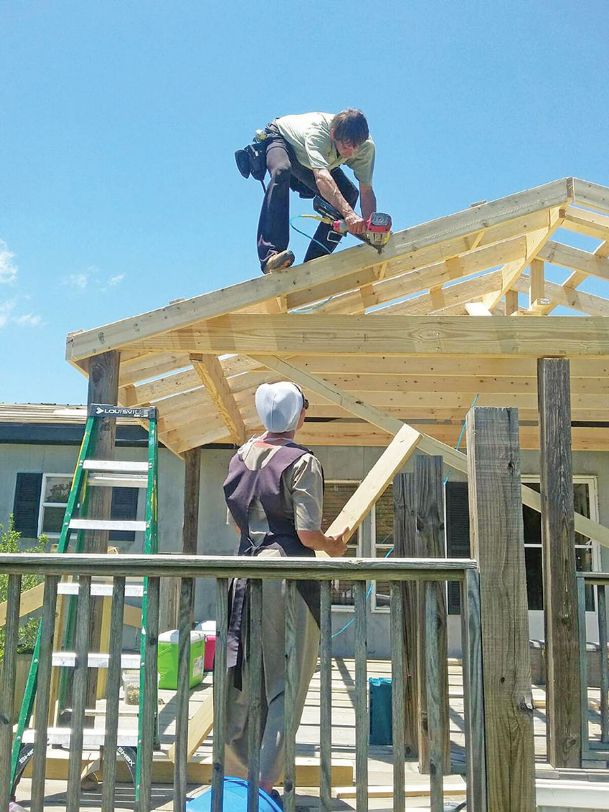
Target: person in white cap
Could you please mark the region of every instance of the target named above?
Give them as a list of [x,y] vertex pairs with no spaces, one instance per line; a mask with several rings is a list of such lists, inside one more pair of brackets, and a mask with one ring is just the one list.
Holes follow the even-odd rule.
[[[309,404],[301,389],[292,382],[283,381],[259,386],[255,396],[256,408],[266,432],[247,441],[232,458],[224,488],[228,508],[240,535],[239,554],[261,556],[314,556],[317,549],[331,556],[342,556],[346,550],[349,528],[334,537],[321,532],[323,501],[323,471],[319,461],[312,452],[294,441],[295,433],[302,427]],[[263,656],[263,699],[260,754],[260,787],[277,796],[274,785],[278,783],[284,767],[285,621],[285,584],[269,581],[263,584],[262,652]],[[225,773],[247,777],[248,669],[247,634],[247,591],[245,579],[237,579],[232,584],[228,650],[229,682],[226,762]],[[297,657],[299,674],[295,713],[299,724],[309,683],[316,666],[319,642],[319,581],[300,581],[297,594]]]

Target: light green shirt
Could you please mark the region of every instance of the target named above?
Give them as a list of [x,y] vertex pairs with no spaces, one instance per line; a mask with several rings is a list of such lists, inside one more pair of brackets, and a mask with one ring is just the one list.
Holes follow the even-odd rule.
[[346,159],[341,157],[332,143],[330,135],[330,124],[335,114],[317,112],[313,113],[283,116],[274,121],[280,133],[294,150],[297,160],[304,166],[310,169],[326,169],[330,171],[345,163],[351,168],[360,184],[368,186],[372,184],[375,156],[375,144],[370,138],[361,145],[353,157]]

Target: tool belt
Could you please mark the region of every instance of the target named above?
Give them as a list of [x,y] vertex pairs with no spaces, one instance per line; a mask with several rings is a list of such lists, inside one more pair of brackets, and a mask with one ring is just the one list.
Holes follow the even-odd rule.
[[242,176],[247,179],[250,175],[256,180],[263,182],[266,172],[266,145],[262,142],[255,142],[235,152],[235,160],[239,171]]
[[[263,130],[257,131],[253,142],[245,147],[235,152],[235,160],[240,174],[245,178],[252,177],[263,184],[267,169],[266,164],[266,148],[273,138],[281,138],[286,147],[291,163],[298,162],[291,146],[283,139],[276,125],[272,122]],[[298,193],[299,197],[305,199],[312,199],[316,196],[317,192],[311,189],[292,174],[290,181],[290,189]]]

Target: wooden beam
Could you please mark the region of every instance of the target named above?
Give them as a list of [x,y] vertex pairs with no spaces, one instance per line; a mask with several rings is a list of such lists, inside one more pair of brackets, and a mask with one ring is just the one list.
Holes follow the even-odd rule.
[[467,430],[469,442],[468,471],[472,555],[478,562],[480,572],[486,763],[488,787],[488,808],[494,812],[535,812],[535,760],[529,651],[528,617],[523,535],[517,414],[513,410],[475,408],[467,415]]
[[609,215],[609,187],[579,179],[573,177],[573,186],[574,202],[579,205],[592,207]]
[[[121,347],[137,338],[144,339],[171,330],[183,328],[206,319],[213,318],[259,302],[285,295],[337,277],[349,275],[358,269],[378,264],[377,254],[367,246],[360,246],[292,268],[289,274],[270,274],[223,289],[172,304],[154,311],[90,330],[69,334],[66,350],[68,360],[73,361]],[[383,253],[384,261],[430,246],[476,233],[482,229],[533,212],[563,204],[572,196],[570,183],[563,179],[425,224],[395,234]]]
[[[536,359],[528,358],[504,357],[482,358],[474,356],[452,357],[385,357],[380,364],[378,359],[362,356],[357,358],[345,356],[313,356],[309,357],[284,358],[288,363],[311,374],[324,377],[328,375],[377,375],[382,378],[389,376],[441,377],[446,376],[480,377],[484,376],[505,377],[525,377],[536,378]],[[571,378],[597,378],[609,375],[609,359],[595,358],[576,358],[571,360]],[[263,359],[259,366],[265,364]]]
[[468,314],[472,316],[484,316],[482,317],[492,316],[492,314],[486,305],[482,302],[465,302],[465,308]]
[[[403,624],[403,632],[405,648],[405,672],[402,680],[394,679],[392,685],[398,690],[403,689],[405,700],[405,753],[407,757],[418,757],[418,733],[419,719],[416,656],[418,630],[417,597],[417,583],[404,581],[401,586],[404,611]],[[401,473],[396,476],[393,482],[394,532],[395,556],[399,558],[413,558],[417,556],[416,537],[416,499],[413,473]]]
[[[609,315],[609,300],[602,297],[576,290],[566,284],[560,285],[545,281],[546,301],[551,304],[544,304],[541,299],[537,308],[538,313],[545,314],[556,306],[562,306],[574,309],[591,316],[601,316],[605,317]],[[514,286],[523,291],[526,287],[526,278],[522,277]]]
[[493,271],[475,278],[458,282],[442,289],[440,298],[437,294],[433,296],[429,293],[422,294],[402,302],[390,305],[373,315],[404,314],[427,314],[458,305],[464,305],[476,297],[497,290],[501,282],[501,275],[499,271]]
[[168,353],[144,352],[132,361],[121,362],[119,373],[119,383],[120,387],[126,387],[137,382],[157,377],[167,372],[190,366],[187,353]]
[[511,316],[515,314],[518,314],[519,310],[518,291],[513,289],[506,291],[505,298],[506,305],[505,316]]
[[550,241],[538,252],[538,258],[559,266],[581,272],[584,278],[589,275],[609,281],[609,259],[601,255],[593,253],[552,241]]
[[421,355],[521,355],[535,357],[552,354],[559,356],[609,355],[609,328],[603,319],[557,317],[550,320],[519,320],[498,316],[493,319],[469,319],[465,321],[460,316],[353,316],[280,314],[273,316],[267,315],[229,316],[214,320],[194,329],[182,330],[146,339],[145,343],[157,349],[180,348],[194,353],[237,352],[252,356],[274,355],[374,355],[378,356]]
[[582,234],[600,239],[604,241],[609,239],[609,216],[599,214],[569,206],[565,211],[565,216],[564,225],[567,229],[575,231]]
[[[41,608],[43,602],[44,586],[43,582],[22,593],[20,599],[19,618],[22,618]],[[6,622],[7,608],[7,602],[0,603],[0,628],[5,626]]]
[[582,758],[581,719],[580,703],[572,700],[580,695],[579,656],[586,656],[579,651],[578,605],[576,578],[573,478],[571,448],[571,423],[569,385],[569,362],[565,359],[546,358],[539,360],[539,401],[541,440],[541,481],[543,567],[547,686],[547,724],[546,731],[548,760],[553,767],[580,767]]
[[[114,350],[103,353],[89,360],[89,370],[87,405],[97,403],[114,405],[118,403],[118,386],[120,359],[120,353]],[[101,417],[96,427],[97,438],[92,456],[97,459],[112,460],[115,455],[116,418]],[[88,509],[88,516],[100,520],[110,519],[112,488],[92,488],[89,498]],[[93,552],[108,553],[109,531],[99,530],[86,533],[84,552]],[[100,651],[103,616],[101,612],[92,611],[90,626],[90,651]],[[95,707],[98,673],[92,668],[88,676],[87,697],[87,707]],[[92,598],[93,606],[99,605],[99,599]]]
[[537,306],[547,304],[544,300],[546,295],[545,290],[544,263],[541,259],[532,259],[530,265],[529,292],[529,309],[533,310]]
[[489,309],[493,309],[505,293],[512,288],[514,283],[537,254],[540,249],[560,226],[563,220],[561,213],[558,209],[551,209],[548,215],[548,223],[547,228],[537,230],[526,235],[527,249],[523,258],[507,264],[501,269],[502,277],[502,284],[500,290],[495,293],[486,295],[483,300]]
[[220,363],[216,355],[197,355],[191,354],[191,361],[194,369],[205,386],[209,395],[216,405],[219,414],[226,425],[235,444],[240,445],[245,441],[245,427],[240,413],[225,377]]
[[[432,587],[436,593],[434,602],[436,607],[434,629],[437,640],[438,664],[436,685],[441,723],[439,731],[430,730],[427,693],[429,688],[426,677],[426,663],[429,654],[427,641],[423,632],[425,628],[425,602],[426,584],[417,584],[417,606],[418,628],[417,642],[418,702],[420,717],[418,733],[419,768],[422,773],[442,771],[444,775],[450,773],[450,755],[447,634],[447,613],[444,595],[446,588],[445,584],[436,584]],[[416,541],[417,556],[423,558],[446,558],[446,545],[444,521],[444,490],[442,457],[419,455],[415,459],[415,487],[417,536]],[[431,742],[434,733],[440,737],[440,763],[433,763]]]
[[350,536],[354,534],[395,475],[415,452],[420,434],[403,423],[383,453],[326,531],[330,535],[336,534],[346,527],[350,529]]
[[[526,248],[525,232],[545,224],[548,218],[545,211],[540,212],[488,229],[484,245],[476,250],[472,249],[467,238],[459,238],[439,247],[433,246],[398,258],[389,263],[389,272],[383,281],[375,281],[371,270],[368,278],[372,279],[372,291],[375,303],[379,304],[395,298],[450,282],[461,277],[503,264],[524,255]],[[361,312],[362,304],[358,291],[351,289],[355,282],[362,283],[361,276],[342,279],[290,295],[289,304],[291,309],[304,306],[316,300],[320,302],[315,308],[320,312],[353,313]]]
[[[183,808],[185,801],[184,797],[187,780],[187,766],[191,756],[192,735],[200,741],[199,736],[205,737],[209,731],[208,725],[213,717],[213,697],[202,704],[208,708],[204,721],[199,717],[193,722],[195,726],[191,732],[189,716],[191,637],[195,591],[195,582],[193,578],[180,578],[178,667],[178,682],[176,700],[176,741],[170,750],[169,757],[176,764],[176,779],[174,783],[174,792],[179,801],[179,808]],[[185,453],[182,551],[183,555],[197,555],[198,549],[201,453],[200,448],[193,448]]]

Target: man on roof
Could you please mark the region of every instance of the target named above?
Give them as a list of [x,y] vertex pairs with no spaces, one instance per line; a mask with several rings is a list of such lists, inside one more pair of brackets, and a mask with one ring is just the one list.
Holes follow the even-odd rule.
[[[292,266],[295,256],[289,249],[289,192],[291,188],[305,197],[321,196],[342,214],[348,229],[353,234],[362,234],[365,230],[365,220],[376,211],[376,201],[372,183],[375,155],[375,144],[369,136],[368,122],[360,110],[349,108],[335,115],[320,112],[278,117],[266,127],[263,143],[266,149],[266,167],[270,176],[263,203],[258,228],[258,254],[263,274]],[[331,253],[336,247],[341,236],[334,232],[328,240],[331,225],[320,223],[305,255],[304,262]],[[359,192],[340,167],[344,164],[352,170],[359,185]],[[353,210],[359,197],[361,217]]]

